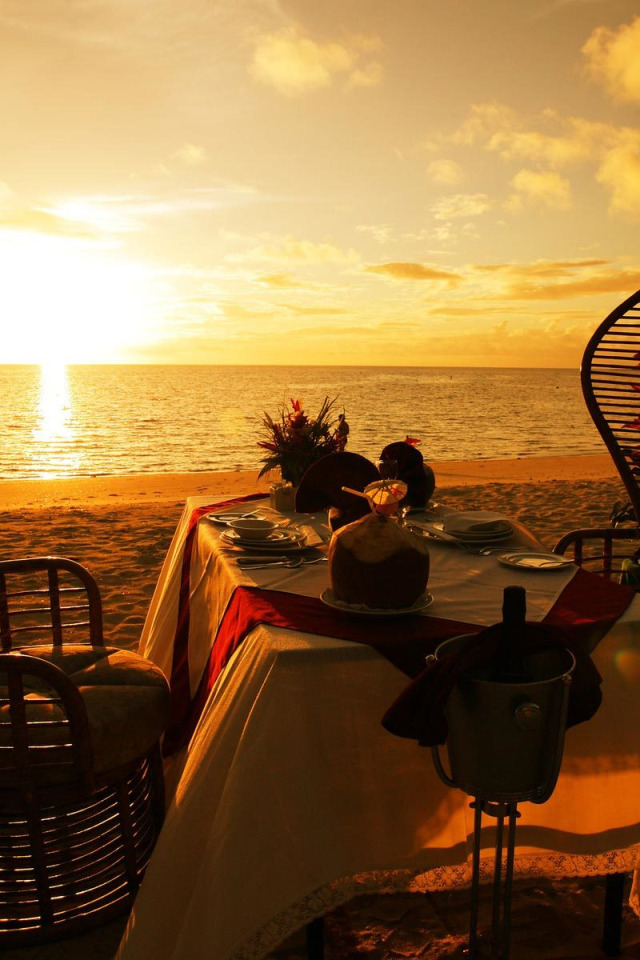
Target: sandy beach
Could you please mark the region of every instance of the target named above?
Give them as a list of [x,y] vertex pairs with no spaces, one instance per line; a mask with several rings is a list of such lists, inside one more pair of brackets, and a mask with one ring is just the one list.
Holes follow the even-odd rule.
[[[0,482],[0,556],[7,558],[47,553],[69,556],[89,567],[99,583],[103,597],[107,643],[135,649],[159,572],[187,495],[206,495],[212,502],[269,488],[267,480],[257,481],[255,472],[233,472]],[[499,510],[525,524],[551,547],[562,534],[575,527],[607,524],[613,503],[627,498],[609,456],[598,456],[432,464],[438,481],[434,498],[454,508]],[[365,898],[354,901],[328,919],[327,958],[363,957],[370,960],[462,958],[469,906],[464,890],[432,897],[400,896]],[[599,948],[603,885],[598,879],[555,884],[538,882],[518,885],[514,902],[513,959],[595,960],[603,955]],[[67,944],[11,951],[3,955],[12,960],[79,960],[89,955],[107,960],[114,955],[122,924],[119,920],[97,932]],[[640,958],[640,922],[626,911],[623,956]],[[296,937],[275,954],[279,960],[301,960],[305,956],[301,937]]]
[[[134,650],[157,577],[187,496],[209,496],[212,502],[268,489],[269,481],[257,479],[257,472],[170,474],[0,482],[0,554],[6,558],[47,553],[69,556],[90,568],[101,587],[105,612],[105,628],[109,642]],[[551,547],[564,532],[582,526],[606,524],[614,501],[627,499],[609,456],[598,456],[490,461],[432,463],[437,482],[435,498],[455,508],[498,510],[522,522]]]

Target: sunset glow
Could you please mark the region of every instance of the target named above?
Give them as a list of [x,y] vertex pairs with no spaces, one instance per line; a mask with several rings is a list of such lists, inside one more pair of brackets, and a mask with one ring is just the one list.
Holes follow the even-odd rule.
[[115,0],[7,2],[0,6],[5,77],[1,93],[4,141],[0,181],[2,362],[278,363],[577,366],[589,333],[610,309],[640,286],[637,234],[640,223],[640,16],[631,0],[524,0],[469,4],[411,0],[402,4],[298,0],[195,1],[125,5]]

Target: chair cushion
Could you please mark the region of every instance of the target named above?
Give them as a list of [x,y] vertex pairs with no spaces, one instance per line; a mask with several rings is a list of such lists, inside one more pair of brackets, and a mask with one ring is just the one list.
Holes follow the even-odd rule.
[[[61,647],[49,645],[34,645],[22,648],[20,652],[46,660],[61,669],[78,687],[86,707],[94,758],[94,770],[96,774],[102,774],[143,756],[151,749],[163,732],[168,719],[170,702],[169,687],[162,671],[149,661],[134,653],[111,647],[89,646],[82,644],[68,644]],[[41,694],[41,681],[34,677],[30,687],[30,699],[38,699]]]

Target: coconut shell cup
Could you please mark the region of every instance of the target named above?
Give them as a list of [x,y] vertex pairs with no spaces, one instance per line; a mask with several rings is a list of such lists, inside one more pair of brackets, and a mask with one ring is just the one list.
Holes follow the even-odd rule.
[[408,487],[407,494],[403,502],[413,507],[424,507],[432,496],[435,489],[435,475],[431,467],[425,463],[422,455],[416,447],[403,441],[388,444],[381,453],[380,460],[395,460],[398,465],[398,479],[406,483]]
[[336,599],[351,604],[363,604],[371,608],[388,609],[411,607],[425,593],[429,576],[430,558],[425,540],[400,526],[395,522],[377,514],[370,514],[339,529],[333,535],[328,554],[331,588]]

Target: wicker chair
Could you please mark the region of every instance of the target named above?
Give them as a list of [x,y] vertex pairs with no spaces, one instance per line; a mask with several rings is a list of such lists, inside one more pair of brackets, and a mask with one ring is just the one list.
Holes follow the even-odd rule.
[[[554,546],[554,552],[564,554],[571,548],[573,559],[578,565],[610,579],[621,574],[625,560],[636,560],[640,546],[640,291],[637,291],[612,312],[595,331],[584,352],[581,368],[581,385],[587,408],[616,466],[629,498],[628,514],[632,521],[629,525],[617,526],[615,519],[609,527],[578,529],[565,534]],[[625,877],[621,874],[612,874],[606,880],[603,950],[607,956],[617,956],[620,951],[623,897]]]
[[[167,719],[169,699],[167,683],[161,672],[138,655],[104,645],[99,589],[86,569],[66,558],[46,557],[0,562],[0,632],[3,652],[0,656],[0,949],[72,936],[130,909],[163,820],[164,804],[159,739]],[[28,634],[34,642],[14,648]]]
[[587,408],[614,462],[628,494],[633,522],[628,525],[573,530],[562,537],[553,548],[556,553],[563,554],[570,548],[577,564],[609,578],[619,573],[624,559],[633,557],[640,546],[640,290],[619,306],[600,324],[587,344],[581,364],[581,385]]

